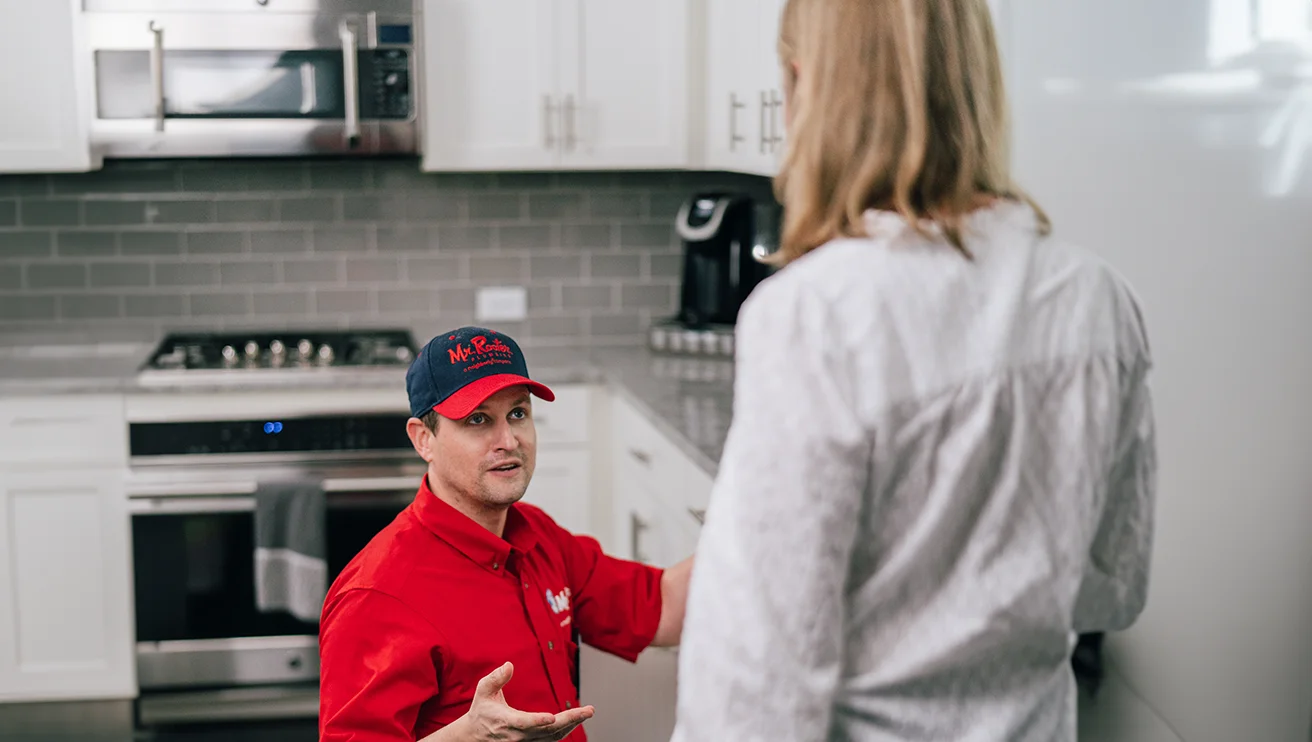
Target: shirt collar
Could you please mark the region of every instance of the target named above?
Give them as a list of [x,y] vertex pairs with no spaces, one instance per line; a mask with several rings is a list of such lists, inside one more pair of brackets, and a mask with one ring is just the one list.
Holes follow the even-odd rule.
[[527,553],[538,540],[531,525],[520,512],[518,504],[511,505],[508,512],[503,537],[498,537],[478,523],[434,494],[429,487],[425,475],[413,505],[413,510],[418,520],[425,528],[482,567],[498,574],[504,573],[512,551]]

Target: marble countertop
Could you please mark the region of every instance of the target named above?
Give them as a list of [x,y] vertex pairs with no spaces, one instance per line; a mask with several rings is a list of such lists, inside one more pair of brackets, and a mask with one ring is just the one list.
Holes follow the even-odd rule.
[[[708,473],[716,472],[732,413],[732,361],[727,359],[673,356],[654,353],[643,347],[605,347],[571,346],[526,349],[531,374],[547,384],[588,383],[605,384],[631,402]],[[97,342],[76,335],[32,345],[29,340],[0,337],[0,397],[49,394],[166,393],[180,391],[221,393],[239,386],[221,378],[202,384],[175,384],[166,379],[143,383],[136,374],[155,344],[129,341]],[[391,370],[382,372],[313,374],[296,378],[296,387],[332,389],[404,387],[404,371]],[[242,389],[259,388],[264,382],[241,371],[233,372]],[[286,386],[288,377],[275,372],[266,377],[270,387]]]

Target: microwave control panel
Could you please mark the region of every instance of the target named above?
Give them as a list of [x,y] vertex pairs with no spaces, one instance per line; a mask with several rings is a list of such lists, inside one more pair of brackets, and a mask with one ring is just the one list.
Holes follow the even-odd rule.
[[362,95],[360,103],[362,118],[378,120],[406,120],[412,117],[414,101],[409,50],[398,48],[381,48],[361,53],[360,75],[366,83],[361,87],[368,92]]

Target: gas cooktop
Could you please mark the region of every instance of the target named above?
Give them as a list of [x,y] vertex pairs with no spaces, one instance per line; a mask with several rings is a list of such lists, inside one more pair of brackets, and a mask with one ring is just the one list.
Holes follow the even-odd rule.
[[263,380],[276,377],[291,380],[306,373],[320,374],[335,371],[363,371],[407,368],[418,352],[412,334],[406,330],[357,330],[353,331],[301,331],[168,334],[159,344],[141,369],[138,378],[145,382],[167,380],[172,382],[220,378],[229,381],[237,381],[257,375]]

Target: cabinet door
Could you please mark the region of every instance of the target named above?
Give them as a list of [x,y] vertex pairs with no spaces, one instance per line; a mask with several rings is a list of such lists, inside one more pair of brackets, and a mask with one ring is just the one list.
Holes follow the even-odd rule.
[[591,742],[669,742],[674,729],[677,700],[677,652],[667,649],[648,649],[641,654],[636,663],[630,663],[585,645],[580,649],[580,702],[596,706],[597,716],[583,725]]
[[781,62],[777,50],[781,16],[785,0],[765,0],[755,5],[758,23],[751,75],[752,83],[750,104],[754,106],[758,129],[755,149],[751,149],[751,158],[747,166],[749,172],[771,176],[777,174],[784,149],[785,114],[784,110]]
[[544,0],[526,3],[515,0],[425,0],[423,5],[424,79],[424,149],[423,166],[424,171],[542,169],[557,166],[562,104],[554,86],[556,59],[554,33],[555,3]]
[[36,172],[85,171],[92,168],[89,134],[91,72],[79,0],[0,0],[0,77],[0,131],[0,172]]
[[564,103],[562,166],[569,168],[683,168],[689,164],[690,79],[689,72],[690,0],[561,0],[559,47],[561,63],[559,81]]
[[755,116],[757,108],[752,96],[752,74],[757,56],[759,20],[764,15],[756,8],[760,0],[709,0],[707,10],[707,38],[706,159],[709,168],[733,171],[748,167],[752,148],[760,145],[761,119]]
[[595,535],[591,520],[591,456],[587,448],[580,447],[564,448],[549,447],[538,450],[535,473],[523,501],[541,508],[561,526],[574,533]]
[[0,475],[0,607],[0,701],[112,698],[135,697],[129,532],[130,525],[123,485],[115,470]]

